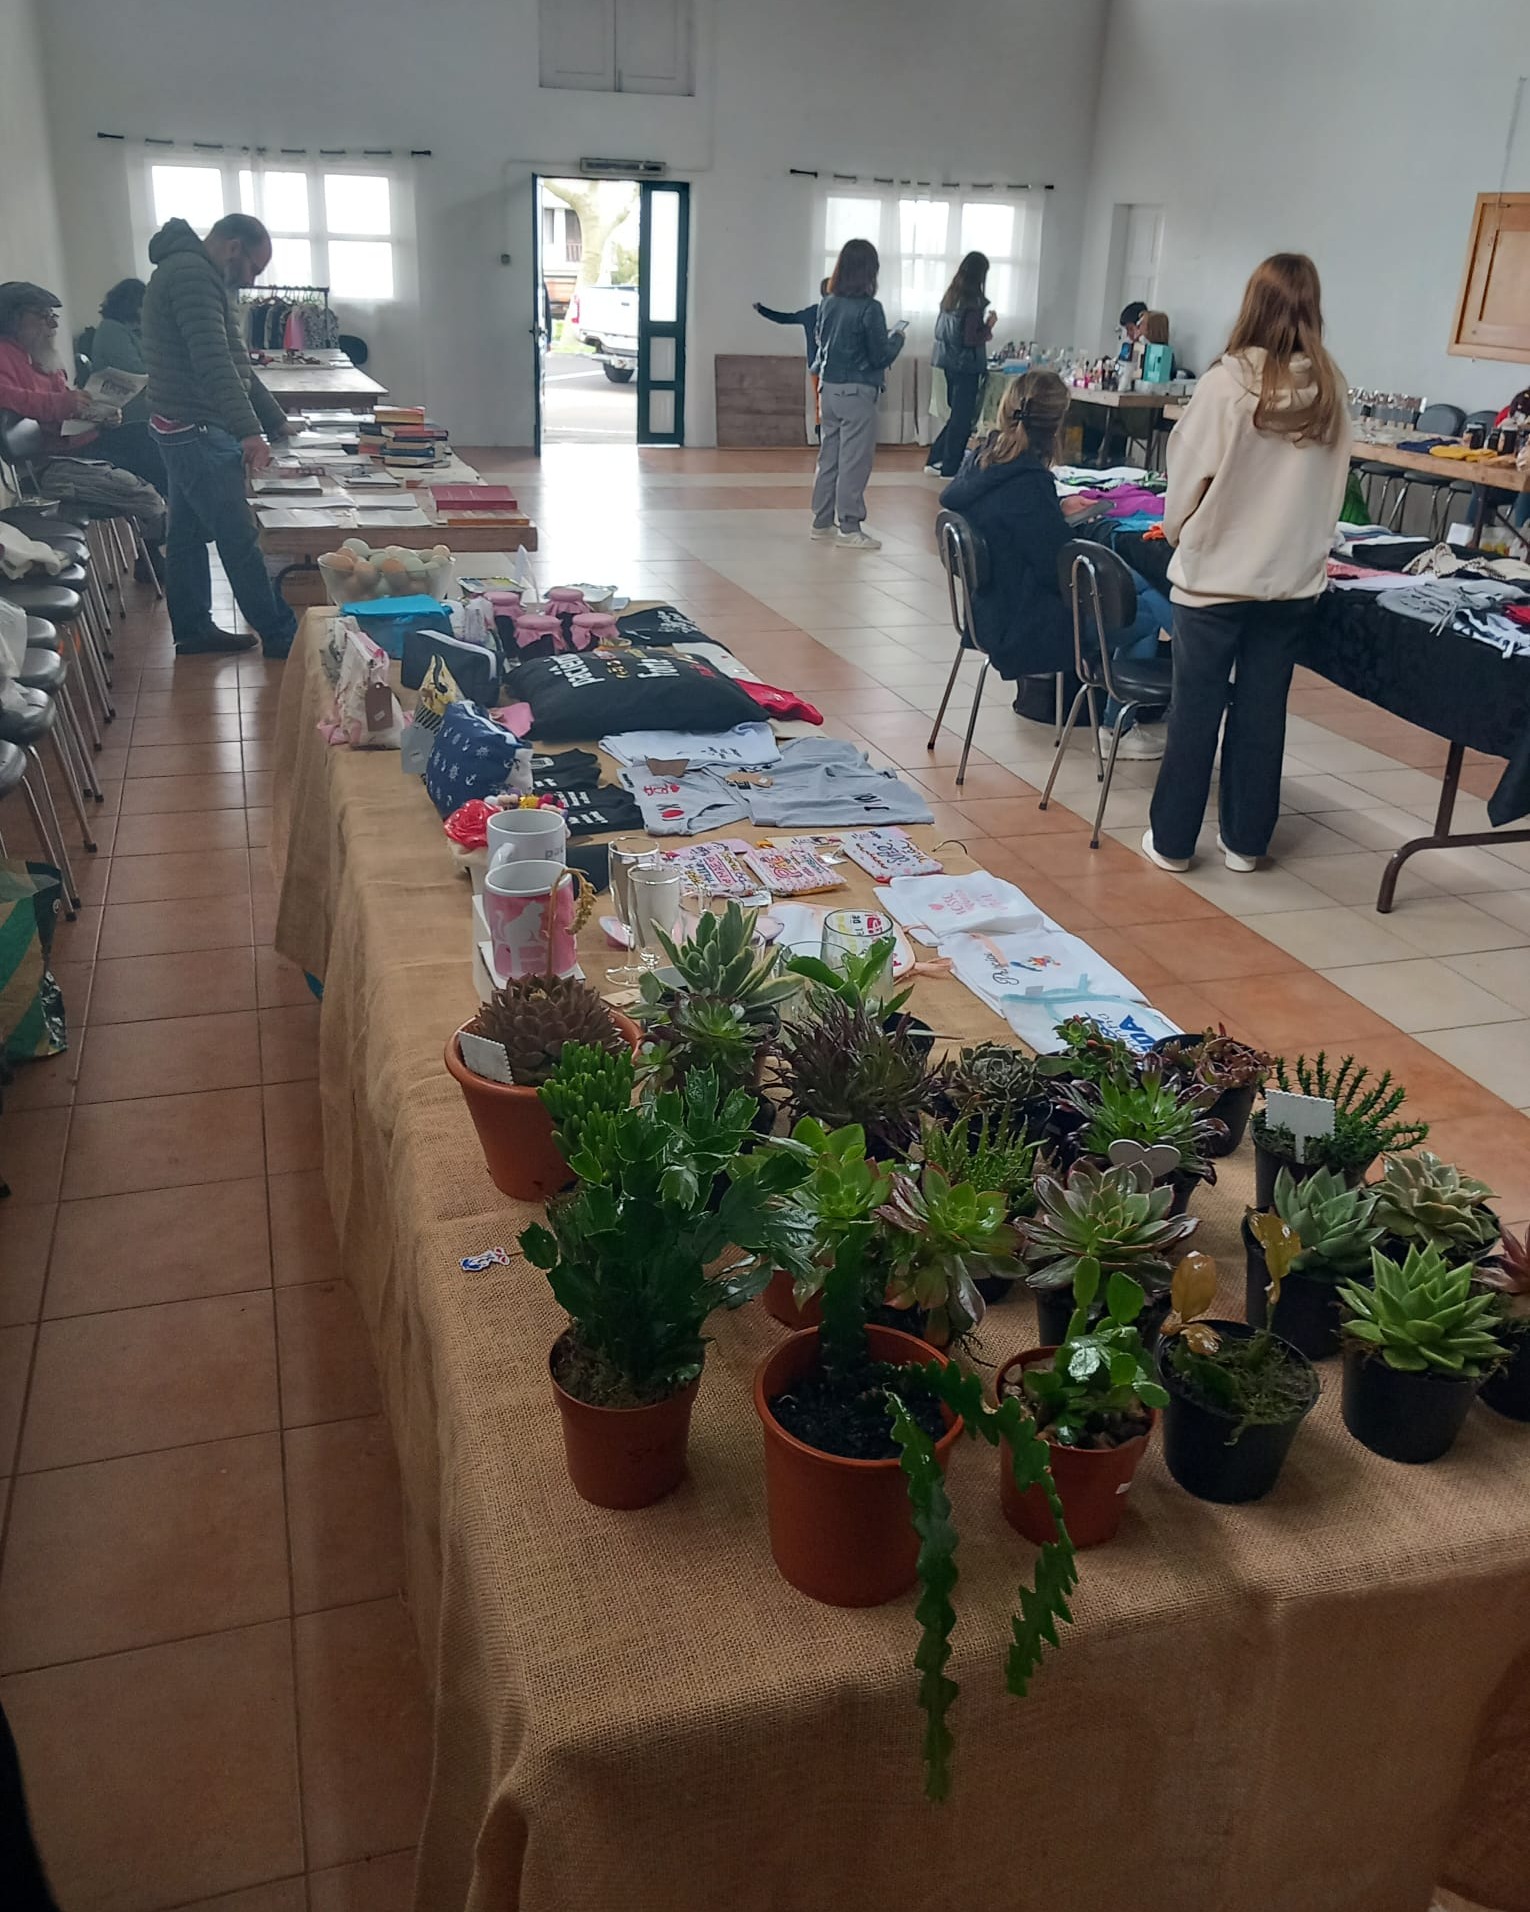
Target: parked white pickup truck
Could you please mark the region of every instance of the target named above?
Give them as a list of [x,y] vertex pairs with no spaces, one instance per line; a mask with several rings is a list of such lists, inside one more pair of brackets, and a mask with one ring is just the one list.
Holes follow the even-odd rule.
[[581,342],[593,348],[609,381],[623,383],[632,379],[637,361],[639,290],[636,285],[595,284],[576,287],[566,315],[567,329]]

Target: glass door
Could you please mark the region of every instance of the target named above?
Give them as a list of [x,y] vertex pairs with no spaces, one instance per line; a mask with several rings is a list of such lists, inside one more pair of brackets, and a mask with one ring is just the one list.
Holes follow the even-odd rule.
[[688,185],[645,182],[641,185],[639,267],[639,295],[636,440],[639,445],[681,446],[684,437],[685,341],[688,277]]

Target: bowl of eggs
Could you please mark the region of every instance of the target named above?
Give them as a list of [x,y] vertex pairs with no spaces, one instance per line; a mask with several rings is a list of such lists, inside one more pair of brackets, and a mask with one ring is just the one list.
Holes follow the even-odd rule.
[[318,562],[328,601],[335,606],[383,597],[422,594],[443,599],[451,593],[451,550],[443,544],[423,550],[394,546],[373,549],[360,539],[349,539],[336,551],[320,555]]

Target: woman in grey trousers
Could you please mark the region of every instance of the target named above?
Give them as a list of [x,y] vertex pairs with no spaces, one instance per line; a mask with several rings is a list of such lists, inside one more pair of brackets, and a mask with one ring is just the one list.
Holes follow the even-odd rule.
[[879,541],[864,532],[865,490],[875,455],[878,403],[885,371],[903,348],[905,321],[889,334],[882,307],[875,296],[879,266],[877,251],[869,241],[853,238],[842,247],[818,314],[818,353],[814,368],[820,379],[821,438],[813,495],[813,539],[834,541],[842,548],[866,550],[880,549]]

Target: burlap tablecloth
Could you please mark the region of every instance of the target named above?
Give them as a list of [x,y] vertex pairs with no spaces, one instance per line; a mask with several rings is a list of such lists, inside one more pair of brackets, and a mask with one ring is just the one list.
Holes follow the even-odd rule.
[[[282,880],[277,946],[325,982],[320,1048],[326,1176],[345,1267],[368,1321],[403,1472],[411,1602],[435,1692],[434,1764],[415,1903],[419,1912],[833,1912],[859,1907],[945,1912],[965,1903],[1092,1912],[1420,1912],[1441,1877],[1510,1912],[1530,1909],[1530,1801],[1523,1786],[1530,1661],[1530,1433],[1479,1408],[1444,1462],[1412,1469],[1371,1456],[1342,1430],[1335,1363],[1275,1495],[1257,1506],[1219,1509],[1181,1493],[1150,1451],[1115,1542],[1082,1557],[1075,1623],[1023,1702],[1001,1690],[1008,1612],[1032,1551],[1001,1521],[992,1452],[963,1443],[950,1472],[961,1535],[954,1796],[937,1809],[922,1800],[910,1598],[863,1613],[822,1608],[783,1583],[769,1555],[751,1372],[781,1332],[757,1306],[719,1318],[694,1419],[688,1482],[658,1507],[624,1515],[585,1506],[567,1484],[545,1357],[562,1319],[542,1279],[523,1264],[465,1275],[459,1258],[515,1239],[531,1212],[494,1191],[441,1048],[471,1009],[469,900],[428,799],[394,756],[326,748],[314,727],[328,700],[311,613],[285,676],[277,750],[275,855]],[[1250,1185],[1246,1152],[1197,1198],[1202,1244],[1223,1256],[1228,1310],[1242,1317],[1236,1222]],[[979,1036],[997,1025],[959,984],[921,981],[917,1006],[937,1028]],[[1035,1340],[1028,1302],[992,1311],[984,1347],[999,1358]]]

